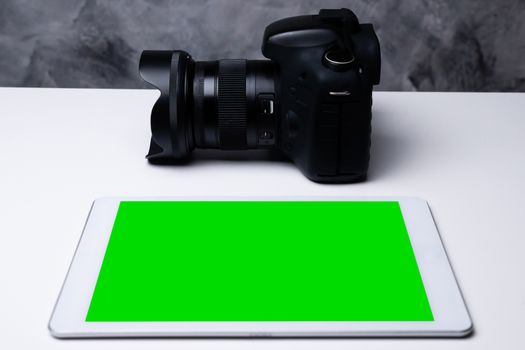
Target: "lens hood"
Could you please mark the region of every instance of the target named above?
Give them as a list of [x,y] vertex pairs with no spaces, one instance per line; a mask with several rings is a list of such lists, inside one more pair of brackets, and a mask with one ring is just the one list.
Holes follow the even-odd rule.
[[193,149],[192,125],[188,110],[188,75],[193,63],[191,56],[187,52],[176,50],[178,51],[143,51],[139,65],[139,73],[144,80],[160,91],[160,96],[153,107],[151,115],[151,123],[152,137],[147,159],[151,160],[180,159],[185,158]]

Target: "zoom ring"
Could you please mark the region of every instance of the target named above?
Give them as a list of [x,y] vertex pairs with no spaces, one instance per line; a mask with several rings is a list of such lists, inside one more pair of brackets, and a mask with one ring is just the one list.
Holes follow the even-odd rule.
[[222,149],[243,149],[247,148],[247,119],[246,112],[247,108],[246,103],[246,60],[220,60],[218,70],[218,129],[219,147]]

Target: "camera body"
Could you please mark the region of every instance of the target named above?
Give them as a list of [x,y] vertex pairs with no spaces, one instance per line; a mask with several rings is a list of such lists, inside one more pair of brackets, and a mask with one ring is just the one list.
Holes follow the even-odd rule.
[[372,89],[380,77],[380,58],[379,43],[371,24],[360,24],[353,12],[347,9],[334,10],[321,10],[319,14],[287,18],[270,24],[264,32],[262,54],[270,60],[242,60],[194,61],[185,51],[144,51],[141,58],[140,71],[142,77],[160,90],[161,94],[152,111],[152,139],[148,159],[153,162],[186,157],[195,148],[241,149],[260,148],[278,148],[298,166],[306,177],[316,182],[335,183],[360,181],[366,178],[370,154]]
[[291,158],[309,179],[320,182],[350,182],[362,180],[366,177],[370,155],[372,86],[379,83],[380,71],[379,43],[371,24],[359,24],[354,14],[347,9],[337,10],[321,10],[319,15],[294,17],[275,22],[267,27],[264,36],[262,50],[264,56],[276,62],[279,68],[279,87],[277,107],[280,111],[278,144],[280,149]]

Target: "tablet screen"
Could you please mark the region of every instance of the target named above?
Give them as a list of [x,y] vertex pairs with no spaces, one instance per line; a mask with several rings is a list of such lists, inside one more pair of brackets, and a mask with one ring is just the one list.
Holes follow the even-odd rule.
[[120,204],[86,317],[86,322],[243,321],[433,321],[433,316],[398,202],[282,201],[271,202],[257,201],[128,201]]

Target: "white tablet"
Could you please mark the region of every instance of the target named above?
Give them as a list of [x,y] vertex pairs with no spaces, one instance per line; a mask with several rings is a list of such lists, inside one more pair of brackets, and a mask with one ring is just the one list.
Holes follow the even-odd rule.
[[95,200],[49,324],[50,332],[57,337],[247,337],[464,336],[472,330],[472,324],[426,201],[414,198],[263,198],[108,198]]

